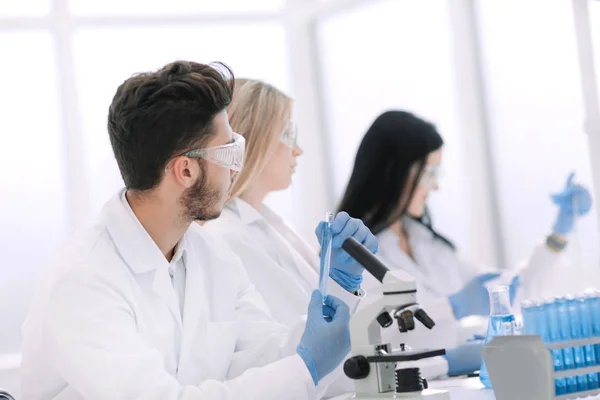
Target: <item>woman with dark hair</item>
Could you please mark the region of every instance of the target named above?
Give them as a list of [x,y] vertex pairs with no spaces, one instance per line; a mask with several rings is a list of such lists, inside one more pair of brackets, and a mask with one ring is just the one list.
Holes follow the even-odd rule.
[[[379,256],[389,268],[401,269],[413,276],[417,282],[419,302],[436,322],[437,326],[431,331],[423,329],[401,338],[413,346],[452,348],[459,345],[459,320],[470,315],[489,316],[489,301],[486,283],[500,276],[499,272],[460,259],[452,242],[434,229],[426,205],[429,192],[438,189],[438,177],[443,148],[443,140],[434,125],[410,113],[402,111],[388,111],[378,117],[364,136],[357,153],[353,170],[339,209],[363,221],[379,239]],[[544,244],[536,248],[527,266],[521,275],[521,280],[532,271],[552,268],[566,242],[566,234],[573,228],[574,214],[573,204],[579,204],[578,214],[583,215],[591,208],[591,199],[587,189],[575,184],[571,175],[564,191],[552,199],[561,208],[553,231]],[[479,368],[478,360],[456,362],[453,370],[453,354],[449,353],[450,373]],[[363,286],[372,296],[379,286],[374,283],[369,289],[369,275],[365,274]],[[516,278],[511,281],[511,297],[514,297],[520,279]],[[526,290],[530,294],[534,292],[528,282]]]

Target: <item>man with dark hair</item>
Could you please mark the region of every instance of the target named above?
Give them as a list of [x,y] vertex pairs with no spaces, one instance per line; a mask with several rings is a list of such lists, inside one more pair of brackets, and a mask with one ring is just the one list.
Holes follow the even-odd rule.
[[126,187],[108,201],[97,224],[74,238],[44,280],[25,323],[22,366],[24,399],[144,399],[315,399],[325,388],[318,383],[338,366],[349,350],[349,307],[331,295],[324,302],[317,290],[312,296],[306,323],[292,330],[275,322],[263,301],[249,281],[240,262],[225,244],[202,230],[188,230],[193,220],[208,220],[218,217],[227,199],[234,174],[242,168],[245,139],[231,130],[225,109],[232,97],[232,72],[222,64],[212,66],[189,62],[174,62],[155,72],[135,75],[120,85],[109,109],[108,126],[110,140]]

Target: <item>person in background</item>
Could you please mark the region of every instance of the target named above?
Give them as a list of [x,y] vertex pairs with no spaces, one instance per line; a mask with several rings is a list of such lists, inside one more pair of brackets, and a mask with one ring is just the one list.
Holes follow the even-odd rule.
[[[460,343],[458,320],[473,315],[489,316],[490,307],[487,286],[500,276],[499,272],[482,265],[461,259],[453,242],[434,229],[427,207],[428,194],[438,189],[438,178],[443,150],[443,140],[434,125],[408,112],[400,111],[388,111],[379,116],[365,134],[358,150],[353,169],[339,208],[364,221],[379,240],[379,256],[388,267],[404,270],[416,279],[418,288],[418,300],[438,325],[432,330],[418,329],[408,335],[407,342],[414,347],[447,348],[448,373],[452,374],[467,373],[478,369],[480,364],[479,342]],[[519,287],[519,292],[531,292],[536,280],[530,274],[541,269],[551,270],[559,258],[560,251],[564,246],[567,235],[573,227],[574,211],[572,205],[575,200],[580,206],[576,212],[582,216],[590,210],[591,200],[588,191],[580,185],[574,185],[571,176],[563,192],[553,198],[560,210],[552,233],[545,243],[535,248],[527,266],[520,269],[521,277],[509,281],[513,300]],[[374,290],[366,281],[364,285],[372,297]]]
[[54,267],[50,269],[35,298],[23,329],[22,383],[24,400],[49,399],[75,400],[86,399],[199,399],[313,399],[319,395],[316,386],[339,365],[350,349],[348,305],[331,295],[324,301],[317,290],[303,300],[308,307],[307,321],[292,329],[275,321],[247,276],[242,265],[224,242],[196,225],[193,233],[189,228],[194,220],[209,220],[218,217],[229,195],[234,174],[241,170],[245,140],[231,130],[225,109],[231,100],[233,79],[227,66],[178,61],[155,72],[134,75],[119,86],[109,109],[108,134],[126,187],[107,202],[97,224],[72,239]]
[[[243,263],[250,279],[266,301],[275,319],[291,327],[298,318],[306,313],[305,305],[319,281],[319,251],[310,247],[285,220],[263,202],[271,192],[285,190],[290,186],[299,158],[304,153],[297,141],[297,132],[292,120],[292,99],[273,86],[257,80],[237,80],[233,100],[227,110],[232,128],[243,133],[246,140],[246,155],[244,168],[234,181],[231,198],[219,218],[206,224],[207,230],[224,238]],[[377,250],[377,240],[360,220],[351,218],[347,213],[342,212],[337,214],[333,222],[333,251],[330,277],[329,290],[348,304],[351,310],[355,310],[364,294],[361,288],[363,268],[340,248],[346,237],[353,236],[375,254]],[[341,376],[326,394],[332,396],[352,390],[352,385],[347,378]],[[315,230],[320,241],[323,222]]]

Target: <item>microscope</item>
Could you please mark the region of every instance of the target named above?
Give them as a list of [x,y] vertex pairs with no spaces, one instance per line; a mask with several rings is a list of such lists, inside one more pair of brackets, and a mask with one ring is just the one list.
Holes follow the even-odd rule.
[[390,328],[395,321],[400,332],[406,332],[415,329],[415,319],[429,329],[432,329],[435,323],[418,304],[416,298],[416,285],[413,278],[402,271],[391,272],[376,257],[354,238],[348,238],[341,247],[359,263],[383,285],[383,296],[375,302],[355,312],[350,321],[351,345],[351,357],[344,363],[344,373],[355,382],[355,394],[353,398],[363,400],[401,399],[420,400],[450,400],[449,392],[428,389],[426,380],[421,378],[419,368],[396,369],[396,362],[414,361],[446,354],[444,350],[406,350],[402,345],[400,351],[393,351],[390,343],[383,344],[381,328]]

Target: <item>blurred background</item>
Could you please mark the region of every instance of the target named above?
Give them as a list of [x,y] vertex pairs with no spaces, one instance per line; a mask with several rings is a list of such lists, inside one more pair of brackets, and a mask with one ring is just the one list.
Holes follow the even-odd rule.
[[[434,226],[453,240],[464,257],[500,268],[513,267],[549,232],[556,211],[548,195],[561,189],[570,170],[576,171],[579,183],[593,185],[587,138],[583,128],[584,114],[572,0],[41,0],[0,0],[0,289],[0,355],[19,352],[20,330],[36,281],[70,233],[94,220],[105,201],[123,185],[105,131],[108,107],[118,85],[135,72],[153,70],[177,59],[226,62],[238,77],[261,78],[294,96],[300,143],[305,150],[292,188],[269,199],[270,204],[292,222],[308,240],[313,240],[313,228],[324,212],[335,208],[349,176],[358,144],[376,115],[388,109],[407,109],[435,123],[446,141],[441,188],[431,199]],[[581,261],[598,267],[598,237],[595,212],[577,225]],[[589,3],[597,67],[600,63],[600,1]]]

